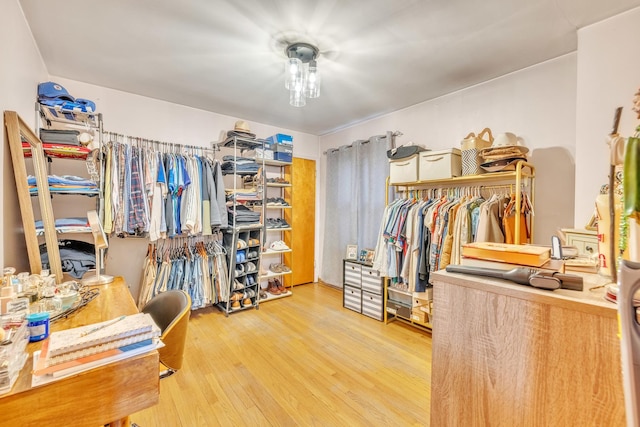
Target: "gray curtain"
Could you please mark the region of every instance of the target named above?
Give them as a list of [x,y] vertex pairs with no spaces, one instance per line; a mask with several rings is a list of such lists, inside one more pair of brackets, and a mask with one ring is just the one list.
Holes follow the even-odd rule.
[[380,223],[385,206],[385,181],[389,171],[389,167],[386,152],[390,145],[391,133],[388,131],[387,135],[375,136],[368,139],[355,141],[351,146],[344,146],[327,152],[325,222],[323,240],[323,253],[320,277],[324,282],[342,288],[342,261],[345,257],[347,244],[358,244],[358,250],[375,248]]

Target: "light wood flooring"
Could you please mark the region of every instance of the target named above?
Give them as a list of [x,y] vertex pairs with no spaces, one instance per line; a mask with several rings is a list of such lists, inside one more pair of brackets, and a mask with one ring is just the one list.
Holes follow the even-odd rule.
[[322,284],[295,286],[293,296],[263,303],[259,308],[233,313],[227,318],[216,308],[201,309],[192,314],[183,368],[175,374],[160,381],[160,404],[132,415],[130,420],[142,427],[173,426],[429,426],[431,359],[431,338],[429,333],[397,322],[385,324],[342,307],[342,291]]

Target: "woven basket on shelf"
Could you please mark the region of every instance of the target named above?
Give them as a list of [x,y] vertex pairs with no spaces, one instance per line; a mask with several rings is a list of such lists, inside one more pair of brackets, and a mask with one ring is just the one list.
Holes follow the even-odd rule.
[[482,164],[482,160],[479,155],[480,150],[491,146],[493,141],[493,137],[489,128],[485,128],[476,136],[472,131],[461,141],[462,176],[475,175],[484,173],[483,169],[479,166]]

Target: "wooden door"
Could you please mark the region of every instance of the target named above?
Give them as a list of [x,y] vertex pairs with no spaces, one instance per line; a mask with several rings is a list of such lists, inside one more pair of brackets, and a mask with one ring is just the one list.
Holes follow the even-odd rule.
[[316,161],[294,157],[291,169],[291,180],[292,186],[286,191],[291,191],[291,198],[293,209],[285,211],[285,217],[292,227],[290,239],[292,252],[284,255],[284,263],[292,266],[292,274],[284,277],[288,286],[314,282],[315,238],[315,227],[316,221],[315,217],[316,181]]

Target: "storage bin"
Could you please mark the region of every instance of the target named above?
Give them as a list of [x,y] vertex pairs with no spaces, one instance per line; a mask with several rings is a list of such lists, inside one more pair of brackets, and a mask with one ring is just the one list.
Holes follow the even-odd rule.
[[266,139],[271,143],[277,143],[286,144],[291,146],[293,143],[293,137],[290,135],[278,133],[272,136],[270,136]]
[[292,145],[284,144],[280,143],[276,143],[274,144],[270,144],[272,150],[276,152],[285,153],[291,153],[292,155],[293,150]]
[[473,133],[469,133],[461,143],[462,176],[476,175],[486,173],[480,166],[483,162],[479,154],[480,150],[490,147],[494,139],[489,128],[484,128],[477,136]]
[[361,302],[362,294],[360,289],[345,285],[343,292],[343,306],[348,309],[361,313],[362,311],[361,306]]
[[390,183],[392,184],[408,182],[414,182],[418,180],[418,154],[406,158],[395,160],[390,160]]
[[381,294],[375,294],[370,292],[362,291],[362,314],[373,318],[377,320],[383,320],[383,300]]
[[357,288],[361,288],[361,265],[355,263],[345,262],[344,267],[344,282],[346,285],[350,285]]
[[390,300],[406,305],[410,307],[412,306],[412,294],[391,288],[388,288],[388,300]]
[[274,160],[291,163],[292,161],[292,153],[276,152],[274,152]]
[[361,269],[361,286],[363,291],[366,291],[380,295],[382,294],[382,280],[380,276],[380,272],[370,267],[362,266]]
[[453,148],[448,150],[434,151],[427,151],[419,154],[420,158],[418,172],[418,177],[420,181],[430,180],[447,179],[461,175],[461,153],[459,149]]
[[405,306],[400,304],[393,301],[388,300],[387,302],[386,311],[391,314],[400,317],[407,319],[410,319],[411,312],[411,308]]
[[412,311],[411,316],[411,320],[421,323],[427,323],[428,319],[428,314],[425,312],[414,308]]

